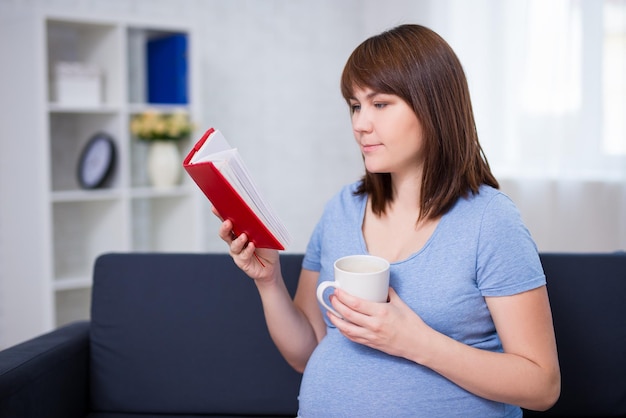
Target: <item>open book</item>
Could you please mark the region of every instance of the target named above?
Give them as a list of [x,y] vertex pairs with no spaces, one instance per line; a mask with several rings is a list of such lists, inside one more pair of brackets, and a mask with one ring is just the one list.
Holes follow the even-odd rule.
[[283,250],[288,246],[291,240],[288,231],[267,202],[263,199],[236,148],[231,147],[219,130],[210,128],[196,144],[184,160],[183,165],[185,169],[224,219],[229,219],[233,224],[233,231],[237,236],[244,232],[257,248],[267,248]]

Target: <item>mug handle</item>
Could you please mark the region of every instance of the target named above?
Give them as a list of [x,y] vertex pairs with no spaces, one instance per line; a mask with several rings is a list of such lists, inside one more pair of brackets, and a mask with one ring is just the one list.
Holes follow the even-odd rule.
[[316,293],[318,301],[328,310],[338,317],[343,319],[343,317],[324,300],[324,293],[327,288],[331,287],[336,288],[340,287],[336,281],[324,281],[319,284],[317,288],[317,293]]

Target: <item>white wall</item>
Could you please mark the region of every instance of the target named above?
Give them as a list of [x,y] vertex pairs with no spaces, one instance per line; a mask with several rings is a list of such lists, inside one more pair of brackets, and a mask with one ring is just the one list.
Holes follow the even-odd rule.
[[[240,151],[263,191],[295,238],[290,250],[302,250],[325,201],[340,184],[358,177],[360,164],[358,153],[352,143],[347,109],[339,92],[338,82],[343,62],[361,37],[358,17],[346,5],[354,6],[354,2],[343,2],[343,7],[333,6],[334,2],[302,2],[214,1],[202,9],[205,16],[201,34],[206,47],[202,60],[205,85],[202,93],[207,124],[218,127]],[[224,250],[223,242],[214,240],[217,222],[210,229],[209,249]]]
[[[406,22],[424,23],[454,38],[453,44],[464,63],[472,86],[481,86],[500,73],[483,66],[480,57],[468,54],[463,45],[472,44],[472,39],[490,39],[492,28],[476,25],[476,33],[454,33],[454,19],[447,20],[446,3],[430,0],[340,0],[90,0],[0,0],[0,10],[43,8],[61,13],[80,12],[111,16],[183,17],[197,24],[201,47],[202,86],[196,86],[191,94],[200,95],[205,112],[199,126],[219,128],[240,151],[258,181],[259,186],[294,235],[294,242],[289,251],[303,251],[311,231],[327,199],[342,185],[358,178],[362,172],[360,157],[352,139],[347,108],[340,95],[338,84],[341,70],[349,54],[357,44],[367,37],[389,27]],[[518,204],[542,251],[602,251],[626,248],[626,186],[622,183],[587,182],[579,184],[581,192],[572,194],[571,204],[556,203],[554,196],[564,196],[567,185],[556,186],[549,181],[523,182],[505,180],[502,187]],[[486,102],[480,92],[474,92],[479,132],[489,133],[497,128],[498,121],[489,119],[489,111],[495,105]],[[217,222],[207,213],[210,220],[206,241],[209,250],[224,251],[223,243],[216,238]],[[0,242],[10,242],[11,237],[4,237]],[[491,46],[499,45],[496,38]]]
[[[237,145],[264,193],[288,227],[294,238],[290,251],[302,251],[326,201],[341,185],[359,178],[363,171],[360,155],[352,138],[348,110],[339,90],[339,79],[344,64],[352,50],[365,38],[386,28],[411,20],[410,16],[426,15],[427,3],[401,0],[384,2],[355,0],[345,1],[231,1],[215,0],[202,5],[202,41],[206,43],[202,60],[205,84],[202,94],[207,124],[219,127],[232,144]],[[223,243],[214,239],[217,222],[213,221],[210,230],[209,249],[224,250]]]

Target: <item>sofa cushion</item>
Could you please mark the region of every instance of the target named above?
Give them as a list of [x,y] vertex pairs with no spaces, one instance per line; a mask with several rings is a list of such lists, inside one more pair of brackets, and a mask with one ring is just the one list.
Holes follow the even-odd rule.
[[[297,411],[297,397],[301,376],[288,366],[270,339],[265,323],[259,296],[253,282],[238,269],[227,254],[104,254],[95,263],[92,305],[91,354],[91,398],[94,411],[155,414],[294,415]],[[294,292],[303,256],[282,254],[283,272],[290,292]]]
[[85,416],[88,404],[88,394],[87,381],[89,362],[89,322],[80,321],[39,336],[0,352],[0,417],[32,417],[63,418]]
[[89,413],[85,418],[258,418],[269,417],[266,415],[216,415],[212,414],[208,415],[199,415],[195,414],[191,415],[185,414],[186,415],[170,414],[165,415],[161,414],[146,414],[128,413],[106,412],[97,412],[93,413]]
[[626,416],[626,316],[623,311],[626,300],[626,252],[610,254],[540,254],[546,276],[555,329],[562,379],[561,395],[555,406],[548,411],[540,414],[525,410],[525,416],[560,417],[593,417]]

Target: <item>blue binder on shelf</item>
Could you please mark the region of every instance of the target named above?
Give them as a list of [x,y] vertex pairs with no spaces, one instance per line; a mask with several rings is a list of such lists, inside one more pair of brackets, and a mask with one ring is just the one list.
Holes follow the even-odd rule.
[[174,104],[188,104],[188,81],[187,34],[173,34],[164,37],[148,40],[147,45],[147,93],[149,103]]

